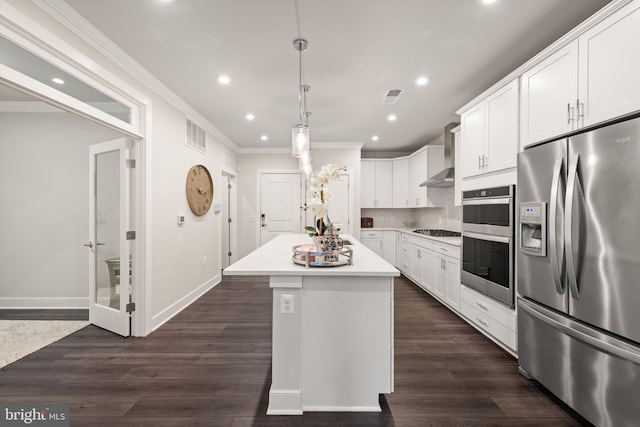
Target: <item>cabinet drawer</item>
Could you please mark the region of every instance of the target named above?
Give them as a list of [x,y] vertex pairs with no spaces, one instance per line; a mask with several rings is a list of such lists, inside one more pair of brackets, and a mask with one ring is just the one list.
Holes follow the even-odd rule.
[[475,306],[469,305],[464,299],[461,304],[461,312],[466,317],[474,324],[510,348],[516,351],[517,341],[516,331],[509,329],[484,313],[480,311]]
[[366,238],[370,239],[379,238],[377,239],[382,239],[383,235],[383,231],[379,230],[375,231],[366,231],[362,230],[361,233],[361,238],[365,239]]
[[504,306],[490,298],[471,289],[463,285],[461,288],[461,300],[481,313],[514,332],[517,330],[517,320],[515,310],[512,310]]
[[416,246],[427,249],[433,250],[434,246],[434,241],[432,240],[413,236],[405,234],[404,236],[403,234],[403,242],[415,245]]
[[439,242],[434,242],[434,251],[442,254],[460,260],[460,248],[456,246],[447,244]]

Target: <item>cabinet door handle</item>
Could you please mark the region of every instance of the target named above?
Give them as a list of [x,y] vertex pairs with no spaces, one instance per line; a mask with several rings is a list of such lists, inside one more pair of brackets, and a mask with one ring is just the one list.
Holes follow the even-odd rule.
[[478,169],[482,169],[482,162],[480,154],[478,157]]
[[488,157],[485,155],[483,155],[483,166],[485,169],[488,165]]
[[489,327],[488,326],[487,322],[484,321],[479,318],[476,317],[476,321],[485,327]]
[[571,124],[571,122],[573,122],[575,118],[574,117],[574,108],[570,106],[572,105],[569,102],[567,105],[567,124]]
[[[579,99],[578,98],[576,102],[577,120],[577,124],[576,122],[577,127],[584,126],[584,103],[580,103]],[[580,120],[582,120],[582,125],[580,125]]]

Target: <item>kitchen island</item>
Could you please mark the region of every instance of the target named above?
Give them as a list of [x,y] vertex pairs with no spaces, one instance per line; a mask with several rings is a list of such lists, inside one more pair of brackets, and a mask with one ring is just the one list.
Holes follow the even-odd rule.
[[224,270],[224,275],[267,275],[273,292],[272,376],[267,415],[299,415],[305,411],[347,411],[380,412],[379,393],[393,393],[394,378],[393,319],[393,278],[400,275],[399,271],[348,234],[340,236],[350,242],[353,253],[352,265],[309,268],[292,262],[292,247],[301,244],[311,244],[311,239],[306,235],[281,234]]

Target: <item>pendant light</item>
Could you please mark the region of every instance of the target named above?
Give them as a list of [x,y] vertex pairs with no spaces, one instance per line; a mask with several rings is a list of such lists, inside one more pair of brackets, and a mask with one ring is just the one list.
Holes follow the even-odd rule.
[[296,158],[302,157],[304,153],[309,151],[309,131],[308,118],[309,114],[306,110],[306,94],[310,88],[308,85],[303,85],[303,75],[302,52],[305,51],[308,46],[307,40],[300,38],[298,38],[293,41],[293,46],[299,53],[299,92],[300,122],[292,128],[292,156]]

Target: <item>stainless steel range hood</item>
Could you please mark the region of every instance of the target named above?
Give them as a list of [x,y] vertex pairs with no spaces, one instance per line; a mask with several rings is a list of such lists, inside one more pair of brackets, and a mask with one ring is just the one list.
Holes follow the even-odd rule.
[[419,185],[421,186],[443,188],[454,186],[455,176],[455,145],[454,136],[451,130],[460,124],[453,122],[445,126],[444,133],[444,169],[434,175],[426,181]]

